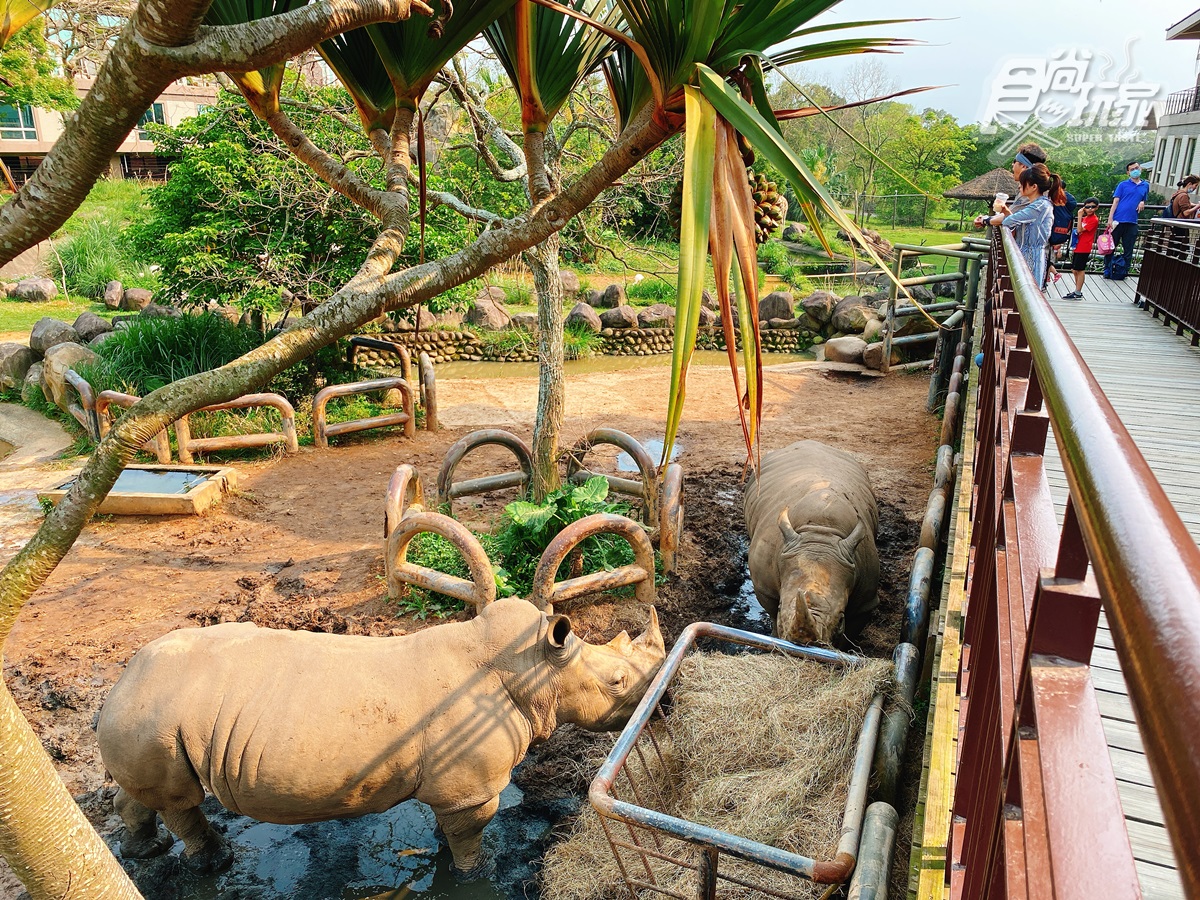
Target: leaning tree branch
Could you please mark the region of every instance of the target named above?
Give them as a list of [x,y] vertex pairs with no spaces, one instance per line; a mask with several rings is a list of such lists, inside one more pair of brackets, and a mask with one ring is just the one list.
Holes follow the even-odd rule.
[[[466,111],[474,136],[474,149],[496,179],[507,184],[525,178],[527,170],[526,160],[521,146],[512,139],[469,86],[459,60],[456,56],[453,61],[453,71],[443,68],[439,77],[449,89],[456,102]],[[489,145],[489,140],[495,143],[511,161],[512,167],[505,167],[496,157]]]

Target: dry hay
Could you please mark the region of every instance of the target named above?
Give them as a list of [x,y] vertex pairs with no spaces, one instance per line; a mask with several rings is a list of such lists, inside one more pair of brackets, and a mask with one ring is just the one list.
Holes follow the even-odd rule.
[[[783,655],[695,653],[687,658],[674,682],[669,734],[660,722],[654,726],[662,763],[646,738],[638,742],[643,753],[631,752],[628,763],[645,806],[815,859],[833,859],[839,837],[859,730],[874,695],[891,685],[892,663],[876,659],[848,671]],[[569,836],[549,850],[545,860],[543,892],[547,900],[608,900],[628,894],[599,815],[589,806],[582,811]],[[825,887],[722,855],[719,871],[797,897],[819,897]],[[655,882],[689,897],[696,893],[695,871],[650,858]],[[699,856],[693,847],[663,837],[656,849],[694,864]],[[764,897],[762,893],[721,880],[717,895],[723,898]],[[624,865],[632,877],[648,882],[645,864],[633,851],[623,851]],[[637,802],[628,779],[620,775],[615,788],[622,799]],[[612,837],[632,843],[628,826],[608,819]],[[645,846],[655,846],[648,832],[638,829],[638,841]],[[642,890],[643,898],[662,898],[661,894]]]

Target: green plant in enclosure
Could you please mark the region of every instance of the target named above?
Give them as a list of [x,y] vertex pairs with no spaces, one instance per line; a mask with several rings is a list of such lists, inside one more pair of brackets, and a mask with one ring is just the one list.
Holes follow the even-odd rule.
[[660,303],[673,303],[675,299],[675,285],[661,278],[651,277],[635,281],[627,285],[625,291],[631,305],[639,306]]

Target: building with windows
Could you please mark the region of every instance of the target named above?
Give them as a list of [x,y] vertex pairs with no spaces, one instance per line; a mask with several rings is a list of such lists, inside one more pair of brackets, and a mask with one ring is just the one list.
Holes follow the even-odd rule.
[[[177,82],[169,86],[143,115],[140,125],[132,131],[118,148],[112,160],[110,175],[114,178],[165,178],[168,159],[156,154],[153,142],[143,126],[151,122],[159,124],[174,125],[215,103],[219,88],[215,85],[184,84]],[[62,133],[64,113],[27,106],[0,105],[0,155],[18,187],[28,178]],[[82,99],[93,85],[92,79],[76,79],[76,91]]]
[[[1193,87],[1170,94],[1163,105],[1157,120],[1157,136],[1151,181],[1153,189],[1167,197],[1173,194],[1180,179],[1187,174],[1199,174],[1200,162],[1196,147],[1200,140],[1200,53],[1198,53],[1197,79]],[[1200,41],[1200,8],[1167,30],[1167,39]]]

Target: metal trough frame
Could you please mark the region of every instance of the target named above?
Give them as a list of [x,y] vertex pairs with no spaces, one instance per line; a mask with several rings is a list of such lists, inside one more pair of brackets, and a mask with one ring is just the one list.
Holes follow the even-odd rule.
[[[712,638],[832,665],[849,666],[861,664],[862,659],[831,650],[796,645],[782,640],[709,623],[694,623],[685,629],[590,786],[589,800],[601,817],[601,822],[631,896],[636,899],[641,891],[648,890],[685,900],[693,898],[657,884],[651,860],[659,860],[698,872],[698,898],[714,900],[718,881],[722,880],[788,900],[791,896],[747,883],[719,871],[720,855],[725,854],[819,883],[836,884],[846,881],[855,865],[864,816],[871,766],[881,722],[882,698],[877,695],[868,710],[860,730],[837,853],[833,860],[816,860],[667,814],[644,805],[645,785],[639,785],[626,765],[632,752],[644,762],[646,751],[662,755],[651,724],[655,721],[669,733],[671,720],[660,705],[689,650],[702,638]],[[683,841],[700,850],[695,862],[670,855],[661,840],[662,835]],[[636,803],[620,799],[617,780],[622,774]],[[627,866],[625,853],[635,854],[638,872]],[[627,829],[629,840],[617,836],[620,829]],[[648,833],[648,840],[639,839],[639,832]]]
[[[408,438],[415,438],[415,414],[413,392],[409,382],[402,378],[393,377],[328,386],[319,391],[313,398],[312,416],[314,444],[319,448],[328,448],[328,437],[395,425],[403,425],[404,435]],[[331,398],[395,389],[401,390],[403,408],[401,412],[331,424],[326,423],[326,405]]]

